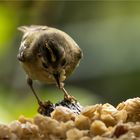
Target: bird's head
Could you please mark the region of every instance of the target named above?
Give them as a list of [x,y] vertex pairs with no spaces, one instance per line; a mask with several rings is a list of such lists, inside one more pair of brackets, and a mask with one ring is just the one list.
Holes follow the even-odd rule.
[[46,40],[46,39],[40,44],[44,44],[44,45],[40,47],[40,53],[38,53],[38,57],[42,58],[40,59],[43,67],[45,69],[54,77],[59,88],[61,88],[61,82],[65,80],[66,76],[65,78],[65,67],[67,63],[66,58],[65,51],[63,47],[55,40],[50,40],[52,39]]
[[41,65],[42,69],[46,71],[55,79],[57,84],[60,89],[61,87],[61,82],[65,80],[65,67],[67,62],[66,59],[65,51],[63,46],[62,41],[60,42],[55,33],[53,34],[54,33],[49,34],[46,30],[50,27],[44,26],[31,26],[29,27],[23,26],[18,29],[24,33],[19,50],[18,56],[17,56],[20,62],[21,61],[23,63],[33,63],[37,65]]

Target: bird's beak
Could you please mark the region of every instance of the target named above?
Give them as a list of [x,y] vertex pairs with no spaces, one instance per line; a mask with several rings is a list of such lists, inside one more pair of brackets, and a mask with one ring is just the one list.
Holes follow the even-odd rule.
[[57,73],[53,74],[53,75],[59,88],[61,88],[60,79],[60,74],[58,73]]

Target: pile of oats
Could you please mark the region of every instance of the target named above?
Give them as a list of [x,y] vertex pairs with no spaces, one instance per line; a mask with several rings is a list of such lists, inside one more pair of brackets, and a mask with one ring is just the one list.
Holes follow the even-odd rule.
[[48,117],[40,115],[36,116],[32,119],[21,116],[18,120],[14,121],[7,125],[3,124],[0,124],[0,139],[13,140],[69,140],[123,140],[135,140],[140,139],[140,98],[135,98],[133,99],[129,99],[126,101],[119,104],[116,108],[108,103],[104,104],[97,104],[92,106],[88,106],[84,107],[79,115],[74,113],[68,108],[60,106],[56,107],[56,109],[51,113],[51,117]]

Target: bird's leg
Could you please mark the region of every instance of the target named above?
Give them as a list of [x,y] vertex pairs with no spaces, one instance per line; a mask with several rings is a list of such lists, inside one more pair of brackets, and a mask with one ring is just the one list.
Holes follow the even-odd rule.
[[63,91],[64,95],[64,100],[67,101],[71,101],[69,102],[76,101],[77,102],[76,98],[68,94],[69,93],[65,90],[64,85],[64,83],[60,81],[60,74],[59,73],[55,73],[53,74],[56,81],[56,83],[59,89]]
[[28,76],[27,81],[27,82],[34,95],[38,102],[39,106],[38,111],[40,114],[50,116],[50,111],[53,111],[54,110],[54,106],[52,102],[48,101],[43,102],[42,100],[41,102],[41,100],[37,95],[33,87],[33,83],[32,78],[31,80]]
[[27,83],[32,91],[34,95],[37,100],[39,105],[42,106],[43,102],[41,100],[37,95],[33,87],[33,83],[32,78],[31,80],[28,76],[27,81]]
[[69,95],[65,88],[64,89],[64,85],[62,88],[59,88],[63,91],[64,95],[64,100],[66,101],[70,101],[70,102],[74,101],[77,102],[76,98],[73,96]]

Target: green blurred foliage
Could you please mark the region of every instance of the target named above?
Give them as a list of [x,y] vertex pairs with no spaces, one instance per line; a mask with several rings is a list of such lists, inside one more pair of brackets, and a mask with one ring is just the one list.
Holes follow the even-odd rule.
[[[140,76],[140,49],[139,45],[140,29],[140,1],[33,1],[35,0],[27,1],[12,1],[6,0],[4,1],[0,1],[0,62],[1,66],[0,73],[0,122],[8,122],[17,118],[22,114],[28,117],[34,116],[37,112],[38,105],[34,97],[26,84],[25,74],[18,62],[16,58],[22,35],[17,29],[18,26],[27,25],[46,25],[58,28],[66,32],[73,37],[82,49],[84,54],[84,57],[79,67],[66,82],[66,89],[79,100],[82,105],[87,105],[91,104],[108,102],[115,105],[119,102],[129,98],[139,96],[140,90],[139,86]],[[35,86],[40,97],[44,100],[49,100],[56,102],[63,98],[63,94],[53,85],[52,86],[39,84],[35,82]]]
[[0,56],[1,58],[4,54],[5,56],[6,51],[10,48],[5,46],[9,43],[8,42],[12,41],[10,40],[13,39],[12,36],[15,31],[14,28],[16,28],[17,24],[17,14],[16,16],[15,11],[11,10],[14,8],[10,7],[9,6],[8,10],[6,9],[4,5],[0,5],[0,20],[1,18],[0,27],[0,34],[1,32],[0,37]]
[[[11,89],[10,90],[5,87],[1,87],[0,90],[0,123],[6,123],[19,118],[22,114],[23,115],[27,117],[32,117],[36,115],[37,114],[38,104],[34,96],[29,91],[25,91],[25,93],[22,93],[24,92],[19,90],[19,91]],[[89,92],[84,89],[81,89],[70,87],[67,89],[79,100],[80,100],[81,105],[87,105],[87,102],[89,105],[93,103],[93,100],[95,103],[100,100],[96,96],[90,95]],[[51,89],[45,90],[47,89],[41,89],[43,90],[38,90],[41,96],[42,100],[47,101],[45,100],[50,100],[54,103],[61,101],[63,97],[63,95],[61,91],[55,89]],[[88,95],[89,93],[89,97],[88,98],[84,98]]]

